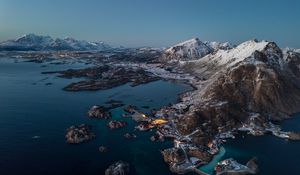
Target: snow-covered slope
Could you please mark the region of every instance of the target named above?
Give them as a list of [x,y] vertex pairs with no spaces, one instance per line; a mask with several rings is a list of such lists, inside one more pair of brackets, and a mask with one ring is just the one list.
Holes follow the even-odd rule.
[[58,38],[56,39],[47,46],[49,50],[83,50],[81,51],[88,50],[102,50],[109,49],[110,47],[110,46],[102,42],[90,42],[82,40],[77,40],[73,38],[68,37],[64,39],[60,39]]
[[211,61],[217,63],[221,65],[229,64],[232,65],[240,61],[241,61],[250,56],[256,51],[261,51],[266,48],[266,46],[270,43],[265,41],[258,42],[254,40],[249,40],[251,41],[247,41],[230,50],[218,50],[215,54],[207,56],[203,61]]
[[200,58],[205,56],[213,52],[213,50],[212,48],[208,46],[197,38],[192,38],[194,39],[191,39],[175,45],[165,50],[165,58],[168,60],[192,60]]
[[278,59],[278,57],[282,57],[282,52],[280,48],[278,48],[276,44],[272,42],[252,40],[250,40],[243,43],[232,49],[228,50],[219,50],[200,59],[183,63],[183,66],[192,71],[197,72],[197,74],[200,74],[206,78],[210,76],[224,68],[228,68],[233,66],[236,64],[245,60],[251,60],[251,56],[256,58],[252,60],[255,65],[259,62],[259,56],[259,52],[263,52],[264,54],[268,55],[268,60],[266,60],[269,64],[275,65],[279,68],[282,68],[283,64],[283,59]]
[[209,41],[205,41],[204,43],[215,51],[222,50],[228,50],[234,48],[234,47],[231,43],[227,42],[223,43],[214,41],[210,42]]
[[175,45],[165,50],[164,58],[168,61],[179,60],[183,61],[192,60],[196,60],[205,56],[209,54],[211,54],[218,51],[219,50],[229,50],[233,48],[233,45],[228,42],[223,43],[219,42],[210,42],[206,41],[204,42],[200,41],[197,37],[192,39],[188,40]]
[[195,84],[196,90],[191,93],[190,97],[183,101],[185,105],[190,106],[187,113],[183,115],[184,117],[178,123],[184,132],[194,131],[195,129],[203,126],[202,123],[207,123],[218,132],[220,127],[228,126],[237,127],[246,120],[248,120],[250,115],[254,113],[259,114],[265,121],[280,120],[288,118],[292,114],[300,112],[300,54],[292,50],[284,53],[274,42],[251,40],[245,42],[230,50],[220,50],[214,53],[208,55],[198,60],[180,62],[181,70],[197,77],[197,80]]
[[43,36],[32,34],[28,34],[14,40],[10,40],[6,41],[0,43],[0,50],[78,50],[82,51],[93,50],[103,50],[108,49],[111,47],[110,46],[102,42],[92,42],[82,41],[71,38],[59,39],[61,38],[54,39],[49,36]]

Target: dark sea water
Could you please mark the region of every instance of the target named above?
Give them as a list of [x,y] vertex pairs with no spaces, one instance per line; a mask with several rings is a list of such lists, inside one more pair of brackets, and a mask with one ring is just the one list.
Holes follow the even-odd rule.
[[[219,154],[215,156],[214,160],[207,165],[199,169],[201,169],[208,173],[211,173],[218,161],[223,160],[229,158],[233,158],[242,164],[246,164],[251,158],[255,157],[258,159],[259,173],[261,175],[282,175],[286,174],[291,175],[300,175],[300,141],[289,141],[282,139],[276,137],[271,135],[260,136],[256,137],[242,133],[237,136],[237,138],[232,140],[228,140],[221,150]],[[300,114],[295,114],[292,118],[281,123],[283,130],[287,131],[291,131],[300,132]]]
[[[105,103],[108,99],[121,100],[126,104],[131,104],[141,107],[146,105],[152,108],[157,108],[177,100],[177,94],[191,89],[187,86],[164,81],[159,81],[135,87],[126,85],[108,90],[89,92],[66,92],[61,89],[67,84],[76,80],[72,80],[58,78],[53,75],[42,75],[41,71],[60,70],[68,68],[79,68],[88,66],[82,63],[55,65],[47,64],[27,63],[20,60],[16,64],[14,59],[0,59],[0,175],[70,175],[101,175],[109,165],[118,160],[128,161],[134,168],[131,174],[148,175],[167,175],[171,174],[163,160],[159,150],[171,146],[171,142],[155,143],[150,141],[151,132],[138,132],[134,131],[135,122],[119,117],[123,112],[121,108],[113,109],[113,118],[125,120],[130,124],[125,128],[112,131],[106,128],[106,120],[91,120],[86,117],[86,113],[90,106]],[[300,142],[286,141],[270,135],[259,137],[243,135],[236,139],[228,141],[213,163],[204,168],[209,171],[217,161],[227,158],[232,157],[244,164],[254,156],[258,158],[261,175],[278,175],[289,174],[296,175],[300,174]],[[93,129],[97,136],[95,140],[79,145],[67,145],[64,138],[66,129],[71,125],[85,123],[92,125]],[[285,130],[300,131],[300,115],[298,114],[291,119],[283,122],[282,125]],[[136,140],[127,140],[122,137],[127,132],[134,132],[139,136]],[[98,148],[102,144],[109,148],[109,153],[99,153]],[[31,138],[39,135],[38,139]],[[46,83],[54,83],[47,86]]]
[[[218,161],[223,160],[229,158],[233,158],[242,164],[246,164],[251,158],[255,157],[258,159],[259,173],[261,175],[300,175],[300,141],[289,141],[282,139],[276,137],[271,135],[260,136],[256,137],[242,133],[237,136],[237,138],[232,140],[228,140],[219,153],[212,162],[205,166],[200,168],[201,169],[208,173],[211,173]],[[300,132],[300,114],[295,114],[291,119],[284,121],[280,124],[283,130],[287,131],[291,131]]]
[[[167,166],[163,161],[162,157],[159,150],[171,146],[171,142],[155,143],[150,141],[151,132],[142,132],[134,131],[135,122],[128,118],[120,118],[123,111],[121,108],[113,109],[113,118],[127,121],[130,125],[119,130],[110,130],[106,127],[107,121],[103,120],[95,120],[89,119],[86,115],[87,110],[93,105],[105,103],[108,99],[121,100],[126,104],[131,104],[140,107],[147,105],[154,109],[177,101],[177,94],[191,89],[189,86],[165,81],[159,81],[135,87],[131,87],[126,85],[103,91],[83,92],[66,92],[61,89],[66,85],[77,80],[71,79],[72,80],[58,78],[53,75],[47,75],[41,74],[42,71],[61,70],[68,68],[79,68],[87,65],[78,63],[72,64],[54,65],[23,62],[20,60],[16,64],[14,59],[6,59],[0,58],[0,64],[0,175],[74,175],[101,175],[109,165],[118,160],[128,161],[134,167],[131,174],[152,175],[165,175],[170,174]],[[65,143],[65,131],[70,125],[85,123],[92,125],[93,129],[97,136],[95,140],[79,145],[70,145]],[[135,132],[138,138],[134,140],[127,140],[122,137],[127,132]],[[101,145],[108,146],[109,152],[105,153],[100,153],[97,148]],[[34,136],[40,137],[35,140]],[[48,83],[52,83],[52,85],[45,85]],[[151,109],[144,110],[146,112]]]
[[[258,163],[261,175],[281,175],[285,174],[294,175],[300,175],[300,141],[289,141],[282,139],[269,135],[259,137],[244,135],[244,139],[241,135],[238,139],[230,140],[225,146],[226,152],[224,158],[232,157],[241,162],[245,163],[253,157],[258,157]],[[281,123],[283,130],[290,131],[295,131],[300,132],[300,114],[295,114],[293,118],[285,121]]]

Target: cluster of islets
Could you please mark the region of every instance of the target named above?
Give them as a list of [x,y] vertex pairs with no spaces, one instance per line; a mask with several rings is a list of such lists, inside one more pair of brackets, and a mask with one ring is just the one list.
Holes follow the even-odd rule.
[[[127,126],[127,122],[123,121],[113,120],[111,120],[112,116],[110,110],[124,105],[122,102],[118,101],[111,100],[106,103],[110,105],[108,107],[104,106],[98,106],[96,105],[91,107],[89,111],[87,113],[88,117],[95,119],[103,119],[110,120],[107,125],[108,128],[113,130],[114,129],[118,129]],[[68,128],[65,136],[66,140],[66,143],[73,144],[78,144],[86,142],[96,138],[96,135],[92,130],[91,126],[86,124],[82,124],[78,125],[75,125]],[[105,170],[105,175],[121,175],[129,174],[129,171],[130,167],[128,163],[123,161],[118,161],[113,164],[107,168],[106,172]],[[134,139],[137,137],[134,133],[125,133],[124,138],[129,140]],[[109,148],[103,145],[102,145],[98,147],[99,151],[99,152],[104,153],[108,152]],[[131,112],[137,108],[132,106],[128,106],[124,108],[124,112],[125,111]]]

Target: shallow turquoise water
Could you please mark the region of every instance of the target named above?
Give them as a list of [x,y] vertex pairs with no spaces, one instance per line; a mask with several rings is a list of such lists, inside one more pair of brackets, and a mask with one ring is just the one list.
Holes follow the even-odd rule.
[[[147,105],[153,109],[177,101],[177,94],[190,89],[187,85],[177,84],[165,81],[159,81],[135,87],[131,87],[126,85],[103,91],[85,92],[66,92],[61,89],[66,85],[74,80],[69,80],[58,78],[53,75],[44,75],[39,72],[53,70],[60,70],[72,67],[77,68],[87,66],[83,64],[61,65],[52,65],[48,64],[44,68],[42,64],[32,63],[26,63],[22,62],[16,63],[11,59],[0,59],[0,127],[0,175],[27,175],[40,174],[44,175],[65,174],[103,174],[104,170],[112,163],[118,160],[122,160],[130,162],[134,167],[131,174],[158,175],[165,175],[170,174],[167,166],[163,161],[162,157],[159,150],[170,146],[171,142],[155,143],[150,141],[151,132],[135,132],[134,129],[135,123],[131,120],[127,118],[121,118],[128,122],[129,126],[119,130],[109,130],[106,126],[107,121],[101,120],[91,120],[86,117],[86,113],[90,106],[97,104],[104,104],[108,99],[121,100],[126,104],[131,104],[140,107]],[[66,128],[72,125],[86,123],[92,125],[93,129],[97,136],[96,139],[87,143],[78,145],[69,145],[65,143],[64,135]],[[134,132],[139,136],[136,140],[127,140],[122,137],[127,132]],[[113,119],[119,119],[123,111],[119,107],[113,111]],[[109,148],[109,153],[98,153],[98,147],[103,144]],[[32,136],[39,136],[39,139],[33,139]],[[54,83],[47,87],[46,83]],[[146,112],[151,109],[142,109]]]
[[[287,141],[283,139],[278,138],[271,135],[267,135],[259,137],[251,136],[245,134],[241,134],[239,138],[234,140],[229,140],[225,145],[226,153],[223,157],[224,159],[227,158],[232,157],[244,164],[253,157],[258,157],[258,163],[261,175],[274,175],[291,174],[295,175],[300,174],[300,170],[299,166],[300,160],[300,141]],[[281,123],[283,129],[290,131],[295,131],[300,132],[300,114],[295,114],[292,119],[285,121]]]
[[223,147],[221,147],[218,154],[214,156],[212,161],[208,164],[201,167],[199,169],[205,172],[206,173],[210,174],[213,173],[214,169],[214,168],[217,164],[220,160],[221,161],[226,152],[225,148]]
[[[239,162],[245,164],[252,158],[254,157],[258,158],[259,172],[260,175],[274,175],[291,174],[295,175],[300,174],[299,164],[300,162],[300,141],[288,141],[275,137],[271,135],[267,135],[258,137],[248,135],[244,133],[238,135],[237,139],[229,140],[223,145],[225,149],[215,156],[212,162],[200,168],[202,170],[208,173],[212,173],[214,167],[218,161],[223,160],[229,158],[234,158]],[[284,130],[291,131],[295,131],[300,132],[300,114],[295,114],[292,119],[282,122],[281,125]]]

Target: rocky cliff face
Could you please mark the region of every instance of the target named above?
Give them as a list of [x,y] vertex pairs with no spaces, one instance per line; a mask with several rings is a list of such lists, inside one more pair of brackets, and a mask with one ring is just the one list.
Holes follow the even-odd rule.
[[178,129],[184,133],[189,133],[197,128],[201,128],[206,131],[205,135],[213,135],[220,131],[230,129],[239,125],[253,113],[258,113],[267,120],[279,120],[287,118],[292,114],[300,111],[300,104],[299,53],[293,52],[283,53],[276,43],[264,41],[260,42],[254,40],[243,43],[232,50],[221,50],[213,54],[208,55],[199,60],[184,64],[183,69],[197,76],[201,81],[197,85],[197,90],[192,93],[191,98],[185,101],[186,104],[191,105],[187,113],[178,123]]

